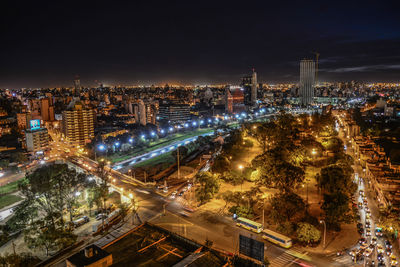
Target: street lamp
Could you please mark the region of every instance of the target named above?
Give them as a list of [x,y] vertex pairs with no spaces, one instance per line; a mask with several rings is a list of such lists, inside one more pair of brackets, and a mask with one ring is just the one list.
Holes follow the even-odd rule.
[[[238,167],[241,172],[241,177],[243,180],[243,176],[242,178],[243,174],[243,167],[244,169],[243,165],[239,165]],[[242,188],[243,182],[242,180],[241,187],[241,191],[242,193]]]
[[315,148],[313,148],[312,151],[312,155],[314,155],[315,156],[317,152]]
[[325,249],[326,235],[326,224],[324,220],[320,220],[321,225],[323,222],[324,226],[324,232],[323,245],[323,249]]

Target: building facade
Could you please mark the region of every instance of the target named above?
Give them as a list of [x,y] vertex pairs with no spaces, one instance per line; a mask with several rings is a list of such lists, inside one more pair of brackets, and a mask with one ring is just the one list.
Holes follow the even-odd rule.
[[300,88],[299,92],[300,100],[300,104],[303,106],[311,105],[313,102],[314,96],[315,74],[315,61],[313,60],[307,60],[305,59],[300,61]]
[[32,152],[35,153],[35,152],[47,150],[49,146],[49,139],[48,130],[45,128],[41,128],[39,129],[27,129],[25,132],[26,148],[28,152]]
[[84,145],[88,142],[94,137],[95,115],[95,111],[92,109],[88,109],[84,108],[80,102],[77,102],[72,108],[64,111],[63,113],[62,128],[65,138],[70,142],[74,144],[80,145]]
[[164,121],[168,121],[172,123],[183,122],[187,122],[185,121],[190,120],[190,106],[185,104],[163,104],[159,106],[159,111],[158,115],[159,119]]

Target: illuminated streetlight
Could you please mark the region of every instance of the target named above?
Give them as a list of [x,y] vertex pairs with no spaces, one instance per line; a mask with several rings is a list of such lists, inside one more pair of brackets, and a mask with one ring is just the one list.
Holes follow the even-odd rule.
[[129,138],[129,142],[132,143],[133,143],[134,138],[133,140],[133,138]]
[[101,144],[98,146],[98,148],[100,151],[104,151],[105,149],[105,145]]

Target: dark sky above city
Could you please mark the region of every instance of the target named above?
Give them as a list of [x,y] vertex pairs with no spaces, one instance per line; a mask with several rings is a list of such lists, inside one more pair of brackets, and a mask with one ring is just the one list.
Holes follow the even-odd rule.
[[0,84],[1,88],[71,86],[75,76],[79,75],[83,86],[94,86],[98,80],[106,85],[163,84],[167,83],[196,84],[228,83],[239,84],[241,76],[250,72],[253,67],[258,71],[259,80],[266,83],[297,82],[299,78],[299,61],[304,58],[313,58],[312,50],[320,52],[320,81],[400,81],[400,5],[392,1],[242,1],[216,1],[98,1],[94,2],[84,1],[4,1],[1,14]]

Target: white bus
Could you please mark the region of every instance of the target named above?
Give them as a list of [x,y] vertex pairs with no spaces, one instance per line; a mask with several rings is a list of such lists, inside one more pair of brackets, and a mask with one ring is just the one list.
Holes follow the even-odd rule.
[[273,243],[285,248],[289,248],[292,246],[292,242],[291,238],[287,237],[283,235],[267,229],[264,229],[263,232],[262,238],[267,240]]
[[251,231],[258,233],[260,233],[262,230],[263,229],[262,224],[252,221],[246,218],[240,217],[236,219],[238,220],[237,221],[236,225],[244,228]]

